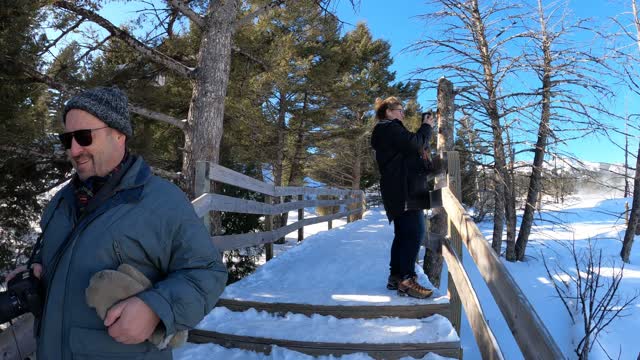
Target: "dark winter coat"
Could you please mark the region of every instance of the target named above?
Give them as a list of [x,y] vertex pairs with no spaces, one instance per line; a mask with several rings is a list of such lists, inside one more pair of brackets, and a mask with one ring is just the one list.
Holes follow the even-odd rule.
[[372,133],[371,144],[375,152],[376,159],[381,176],[381,190],[384,207],[390,223],[396,217],[402,214],[407,209],[408,191],[408,181],[410,176],[415,176],[423,164],[419,154],[428,142],[431,135],[431,126],[427,124],[422,124],[415,134],[406,129],[400,120],[394,120],[382,120],[377,123]]
[[[46,301],[43,314],[37,329],[37,358],[41,360],[102,359],[172,359],[171,349],[160,351],[148,341],[134,345],[121,344],[112,339],[95,310],[86,304],[85,291],[92,275],[102,270],[113,269],[124,263],[131,264],[152,281],[154,287],[137,295],[160,317],[160,326],[164,326],[168,335],[195,326],[214,306],[226,283],[227,275],[219,253],[212,244],[206,228],[183,193],[173,184],[151,174],[149,166],[140,158],[136,158],[120,181],[113,194],[93,211],[78,219],[72,182],[54,196],[42,216],[41,225],[44,232],[42,246],[34,260],[43,264]],[[67,238],[68,244],[54,267],[54,253]]]

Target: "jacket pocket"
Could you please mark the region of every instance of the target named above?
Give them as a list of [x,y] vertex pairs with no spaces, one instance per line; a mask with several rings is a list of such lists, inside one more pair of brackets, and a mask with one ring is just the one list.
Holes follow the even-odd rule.
[[146,341],[142,343],[133,345],[128,345],[117,342],[105,330],[74,327],[70,329],[70,346],[73,360],[130,360],[171,359],[171,351],[160,351],[152,344]]

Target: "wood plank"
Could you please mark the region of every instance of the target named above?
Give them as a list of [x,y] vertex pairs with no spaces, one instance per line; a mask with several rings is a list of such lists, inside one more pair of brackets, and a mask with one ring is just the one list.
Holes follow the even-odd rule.
[[36,341],[33,332],[34,318],[32,314],[28,313],[14,321],[13,325],[3,331],[0,335],[0,352],[2,360],[20,360],[36,352]]
[[476,293],[460,261],[456,255],[449,241],[443,242],[443,255],[447,263],[449,273],[451,278],[455,284],[457,292],[466,312],[475,339],[483,359],[494,360],[503,360],[504,358],[496,339],[486,320]]
[[469,251],[511,330],[516,341],[526,359],[563,359],[564,357],[554,340],[521,290],[489,245],[477,226],[448,188],[442,189],[444,205],[450,220],[460,234]]
[[375,359],[397,359],[408,356],[420,358],[425,356],[429,352],[448,357],[459,357],[460,348],[459,342],[445,342],[426,344],[402,344],[397,343],[379,344],[357,343],[326,343],[286,340],[234,335],[198,329],[189,330],[188,341],[195,344],[214,343],[229,348],[237,348],[270,354],[272,346],[279,346],[313,356],[330,355],[338,356],[348,354],[362,352],[367,353]]
[[236,249],[252,246],[270,243],[292,232],[296,231],[299,227],[306,226],[322,222],[347,216],[351,214],[359,213],[363,210],[359,208],[351,211],[305,219],[271,231],[252,233],[230,235],[218,236],[213,236],[212,241],[220,251]]
[[[459,156],[458,151],[450,151],[445,153],[448,165],[447,168],[447,186],[459,201],[462,197],[461,188],[461,180]],[[450,301],[452,309],[451,314],[451,321],[456,331],[460,332],[462,319],[462,305],[458,290],[454,281],[448,281],[448,288],[450,296]],[[448,231],[450,241],[455,254],[456,253],[461,264],[462,262],[462,241],[458,232],[453,225],[449,222]],[[447,275],[451,278],[451,274]]]
[[269,303],[253,301],[244,301],[220,298],[215,306],[220,306],[225,307],[232,311],[245,311],[252,308],[259,311],[265,311],[274,314],[283,315],[289,312],[310,316],[314,314],[329,316],[333,316],[337,318],[349,318],[372,319],[384,317],[413,318],[425,318],[437,314],[449,318],[450,309],[448,304],[400,305],[387,305],[381,306],[363,305],[359,306],[353,305],[319,305],[287,303]]
[[275,191],[278,196],[287,196],[310,195],[326,195],[343,196],[353,191],[348,189],[328,188],[322,188],[300,187],[276,187]]
[[224,195],[209,193],[211,194],[205,194],[195,199],[192,203],[199,217],[208,211],[221,211],[250,214],[277,215],[291,211],[310,207],[323,206],[348,205],[358,202],[358,199],[338,200],[312,200],[294,201],[271,205],[262,202],[232,197]]
[[253,191],[272,196],[276,196],[275,191],[275,186],[272,184],[268,184],[260,181],[217,164],[210,163],[209,176],[211,180],[235,186],[245,189]]

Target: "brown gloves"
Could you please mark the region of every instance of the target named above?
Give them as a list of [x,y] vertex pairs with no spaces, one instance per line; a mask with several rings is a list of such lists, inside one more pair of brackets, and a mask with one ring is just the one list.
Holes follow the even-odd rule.
[[[102,270],[93,275],[89,285],[85,292],[87,302],[89,306],[95,308],[100,318],[104,320],[107,312],[112,306],[119,302],[135,295],[151,287],[152,285],[145,275],[132,266],[127,264],[122,264],[115,270]],[[148,340],[162,350],[168,346],[172,348],[176,348],[182,345],[186,342],[188,331],[184,330],[165,337],[165,330],[162,326],[158,326]]]

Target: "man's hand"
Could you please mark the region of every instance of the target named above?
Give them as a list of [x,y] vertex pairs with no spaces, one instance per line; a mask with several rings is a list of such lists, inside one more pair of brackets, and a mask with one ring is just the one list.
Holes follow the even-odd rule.
[[137,344],[146,340],[150,337],[160,320],[153,310],[147,304],[137,297],[131,297],[115,305],[108,311],[103,324],[108,327],[108,334],[117,341],[124,344]]
[[[24,265],[18,267],[9,273],[6,277],[6,282],[8,282],[16,276],[17,274],[27,270],[27,267]],[[39,279],[41,278],[43,268],[41,264],[34,263],[32,266],[33,272],[35,276]]]

